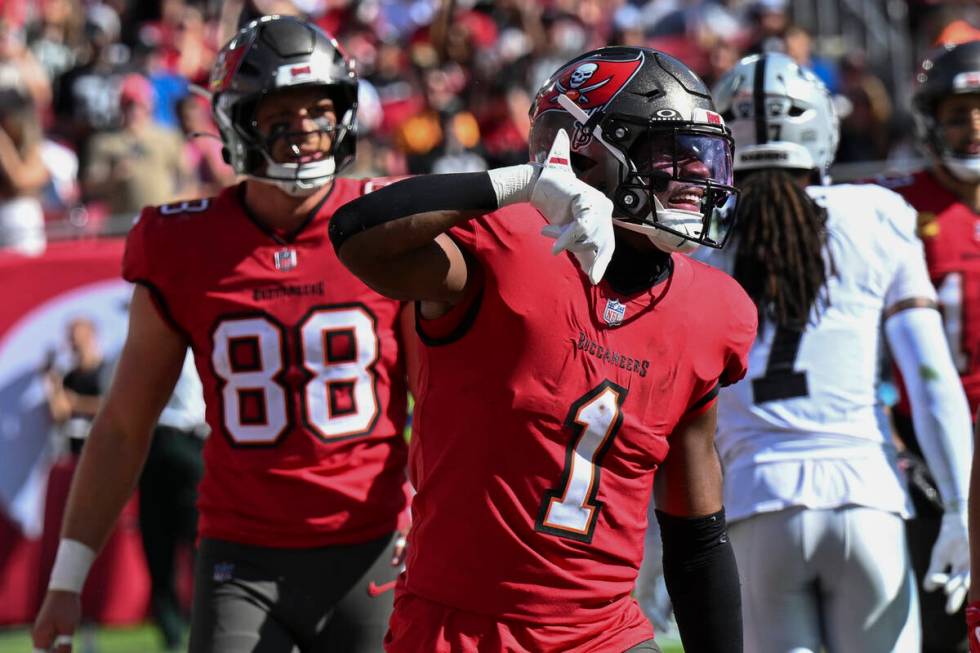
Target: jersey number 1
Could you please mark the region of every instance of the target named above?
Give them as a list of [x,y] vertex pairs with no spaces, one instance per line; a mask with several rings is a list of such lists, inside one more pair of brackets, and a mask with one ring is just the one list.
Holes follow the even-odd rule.
[[[303,420],[306,426],[323,440],[330,441],[362,435],[370,430],[379,411],[375,388],[374,366],[379,356],[379,345],[371,315],[362,306],[324,307],[313,310],[301,321],[296,330],[300,362],[308,378],[301,394]],[[223,320],[213,332],[212,364],[220,381],[221,411],[226,432],[236,445],[268,445],[276,443],[289,429],[292,420],[290,407],[291,399],[283,378],[288,362],[286,330],[266,315]]]
[[799,351],[804,331],[781,326],[776,329],[773,339],[764,376],[752,380],[753,398],[755,404],[806,396],[808,395],[807,373],[793,370]]
[[571,434],[566,450],[565,461],[559,486],[546,492],[535,527],[538,531],[586,542],[591,541],[602,503],[596,500],[600,479],[601,463],[623,421],[621,407],[627,395],[627,389],[606,380],[572,404],[564,423],[564,429]]

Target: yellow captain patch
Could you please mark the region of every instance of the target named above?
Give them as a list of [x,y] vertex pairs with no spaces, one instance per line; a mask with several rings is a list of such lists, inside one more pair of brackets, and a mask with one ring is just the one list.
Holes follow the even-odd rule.
[[932,238],[938,235],[939,231],[939,225],[936,219],[936,214],[932,212],[919,212],[917,219],[917,230],[920,238]]

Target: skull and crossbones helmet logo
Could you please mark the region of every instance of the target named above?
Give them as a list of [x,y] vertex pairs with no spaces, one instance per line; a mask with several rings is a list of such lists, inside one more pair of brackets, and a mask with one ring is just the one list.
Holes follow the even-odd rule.
[[592,77],[599,67],[597,63],[591,62],[580,64],[570,75],[567,89],[559,80],[556,86],[559,93],[567,93],[571,90],[577,92],[577,102],[584,104],[588,104],[589,100],[587,94],[603,86],[609,82],[611,78],[607,78],[593,84],[585,85]]

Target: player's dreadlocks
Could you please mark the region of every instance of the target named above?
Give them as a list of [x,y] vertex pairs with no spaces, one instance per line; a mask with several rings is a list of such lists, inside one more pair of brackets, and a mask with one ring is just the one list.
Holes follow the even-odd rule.
[[738,241],[733,274],[758,307],[760,322],[766,317],[778,326],[802,329],[808,321],[811,310],[816,303],[818,312],[830,302],[827,286],[829,276],[836,273],[832,258],[826,265],[823,255],[827,242],[827,212],[810,198],[791,172],[778,169],[763,169],[748,173],[740,181],[741,196],[737,208]]

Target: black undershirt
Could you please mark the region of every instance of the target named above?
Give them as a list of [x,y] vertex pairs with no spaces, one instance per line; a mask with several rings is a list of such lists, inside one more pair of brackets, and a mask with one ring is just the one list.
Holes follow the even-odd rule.
[[617,236],[616,248],[604,277],[614,291],[622,295],[631,295],[649,289],[666,279],[670,274],[673,266],[670,255],[656,248],[638,249],[632,246],[623,238]]

